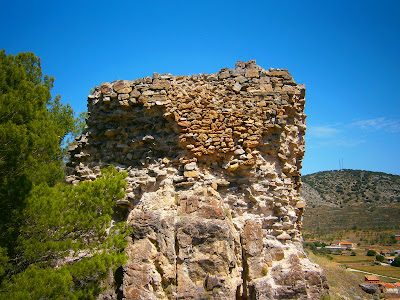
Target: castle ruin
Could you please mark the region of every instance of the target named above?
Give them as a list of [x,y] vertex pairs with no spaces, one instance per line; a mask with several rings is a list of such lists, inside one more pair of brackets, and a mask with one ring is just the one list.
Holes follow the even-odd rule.
[[286,69],[262,69],[255,61],[243,62],[238,61],[234,69],[225,68],[214,74],[202,74],[190,76],[174,76],[170,74],[159,74],[130,81],[122,80],[101,84],[88,99],[87,130],[70,150],[74,174],[66,179],[74,184],[82,180],[94,180],[101,172],[101,168],[111,164],[128,172],[126,197],[118,201],[119,216],[133,228],[127,249],[128,260],[123,267],[123,280],[120,288],[125,299],[319,299],[327,290],[327,282],[320,268],[309,261],[303,250],[301,232],[303,211],[306,204],[300,196],[301,176],[300,171],[305,149],[304,142],[305,126],[305,86],[296,83]]

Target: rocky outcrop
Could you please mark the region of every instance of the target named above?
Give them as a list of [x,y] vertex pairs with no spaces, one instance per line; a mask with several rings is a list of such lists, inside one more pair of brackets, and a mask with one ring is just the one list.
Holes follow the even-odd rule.
[[317,299],[328,290],[326,280],[320,268],[309,261],[303,251],[301,234],[302,216],[305,204],[299,194],[301,162],[304,154],[305,115],[303,111],[305,100],[305,86],[297,85],[286,69],[262,69],[253,61],[236,63],[234,70],[226,68],[212,75],[175,76],[168,74],[159,74],[131,81],[122,80],[101,84],[88,99],[87,131],[70,150],[75,175],[69,177],[67,181],[93,180],[99,175],[103,166],[111,164],[128,171],[126,197],[118,202],[121,217],[127,221],[132,230],[127,251],[129,258],[125,266],[121,288],[125,299]]

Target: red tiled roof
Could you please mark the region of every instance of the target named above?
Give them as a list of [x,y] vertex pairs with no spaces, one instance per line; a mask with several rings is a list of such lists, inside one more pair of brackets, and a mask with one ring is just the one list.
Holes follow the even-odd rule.
[[387,288],[396,288],[396,286],[390,283],[381,282],[380,284],[386,287]]
[[379,282],[379,278],[377,276],[373,275],[365,275],[365,279],[369,281],[374,281],[378,280]]

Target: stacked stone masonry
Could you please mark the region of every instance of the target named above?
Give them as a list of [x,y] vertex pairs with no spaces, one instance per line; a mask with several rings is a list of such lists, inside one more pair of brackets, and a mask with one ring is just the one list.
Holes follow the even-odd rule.
[[234,69],[225,68],[212,75],[175,76],[168,74],[159,74],[130,81],[124,80],[101,84],[88,99],[87,130],[70,150],[74,174],[66,179],[75,184],[81,180],[94,180],[105,166],[112,164],[123,170],[128,171],[126,197],[118,201],[120,215],[134,229],[126,249],[129,258],[123,269],[123,281],[120,288],[125,299],[318,299],[327,291],[326,280],[319,267],[311,263],[304,253],[301,235],[302,216],[305,203],[299,195],[301,162],[304,154],[305,113],[305,86],[296,83],[286,69],[262,69],[255,61],[243,62],[238,61]]

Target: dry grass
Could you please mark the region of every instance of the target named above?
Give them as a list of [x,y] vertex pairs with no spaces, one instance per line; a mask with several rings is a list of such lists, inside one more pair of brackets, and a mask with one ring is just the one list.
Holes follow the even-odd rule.
[[[386,276],[394,277],[399,279],[398,281],[400,281],[400,268],[399,267],[387,266],[378,265],[370,266],[361,265],[359,266],[348,266],[350,267],[367,272],[373,273]],[[381,278],[382,281],[389,282],[394,282],[397,280],[390,280],[386,278]]]
[[339,267],[338,265],[327,258],[322,256],[315,255],[310,251],[309,256],[311,261],[321,266],[324,271],[329,283],[330,288],[330,292],[329,292],[331,300],[356,299],[372,299],[371,295],[366,294],[359,286],[363,281],[362,277],[349,271],[346,271],[343,267]]

